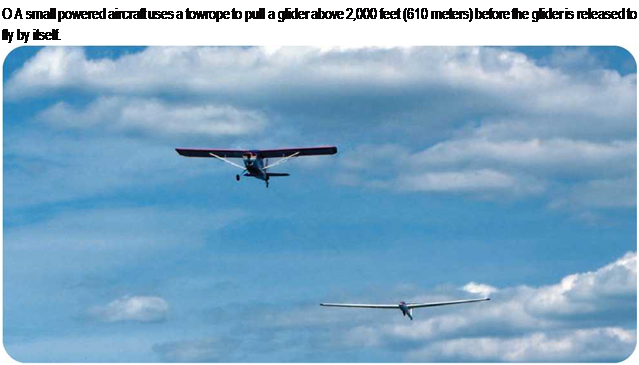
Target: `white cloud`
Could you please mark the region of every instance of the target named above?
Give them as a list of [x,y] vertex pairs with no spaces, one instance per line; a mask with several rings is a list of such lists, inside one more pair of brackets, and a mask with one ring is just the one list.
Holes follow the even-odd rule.
[[486,284],[471,282],[462,287],[461,289],[469,293],[474,294],[478,294],[486,297],[490,296],[490,294],[495,292],[499,290],[498,289],[492,286]]
[[447,340],[426,346],[419,350],[408,352],[408,361],[435,361],[439,362],[450,361],[473,361],[494,362],[498,361],[515,362],[569,362],[594,361],[613,362],[620,361],[628,357],[633,352],[636,341],[636,330],[612,327],[568,331],[550,334],[539,332],[512,338],[484,337]]
[[139,322],[153,322],[165,320],[169,307],[168,303],[163,298],[152,296],[125,296],[111,302],[104,306],[98,306],[90,309],[89,313],[101,321],[110,322],[134,321]]
[[58,88],[80,88],[102,93],[157,95],[167,91],[197,95],[215,95],[236,98],[298,99],[330,96],[335,98],[366,93],[372,88],[385,95],[397,95],[399,90],[413,92],[435,88],[441,93],[476,94],[488,102],[485,106],[475,98],[458,98],[460,108],[467,111],[497,107],[501,110],[535,115],[554,114],[559,116],[559,122],[568,115],[589,117],[596,116],[607,118],[607,129],[619,124],[615,120],[635,117],[636,75],[621,76],[617,72],[606,70],[591,71],[586,77],[539,65],[522,54],[499,48],[445,47],[330,49],[293,47],[273,48],[208,47],[204,48],[178,47],[154,47],[113,59],[89,59],[82,48],[53,47],[43,49],[10,77],[6,85],[6,95],[13,99],[36,95]]
[[538,289],[527,299],[526,310],[539,316],[552,315],[571,315],[587,313],[594,313],[614,309],[615,303],[610,300],[623,300],[622,305],[627,305],[629,300],[636,296],[637,280],[637,260],[636,253],[628,253],[621,258],[595,271],[570,275],[562,279],[560,283]]
[[46,122],[56,127],[82,129],[93,127],[100,127],[116,132],[137,131],[168,135],[185,134],[208,136],[235,136],[261,132],[267,124],[266,117],[260,113],[253,111],[240,110],[232,106],[204,105],[176,105],[155,99],[126,98],[114,97],[102,97],[94,101],[82,109],[76,108],[64,102],[57,103],[41,112],[37,118]]
[[487,169],[482,169],[478,170],[466,170],[447,172],[427,172],[417,175],[408,175],[399,176],[396,181],[398,189],[410,191],[439,192],[508,192],[518,194],[523,192],[528,194],[541,192],[544,188],[543,184],[498,171]]
[[[405,191],[439,193],[470,193],[486,198],[502,199],[504,195],[517,196],[539,195],[547,191],[553,208],[594,208],[631,207],[636,205],[636,142],[632,140],[594,141],[563,139],[510,139],[503,135],[497,140],[482,136],[485,132],[480,129],[470,131],[469,136],[454,137],[420,151],[412,152],[403,146],[391,144],[378,146],[363,145],[344,153],[336,183],[345,185],[395,189]],[[370,161],[376,161],[371,169]]]
[[[478,293],[482,291],[492,292],[492,301],[480,306],[470,305],[464,308],[457,308],[452,315],[464,318],[469,327],[487,328],[496,325],[512,328],[534,330],[544,328],[561,328],[570,325],[570,321],[579,319],[584,320],[593,319],[606,321],[605,315],[625,316],[627,320],[635,310],[637,280],[636,253],[632,252],[625,255],[614,262],[594,271],[568,275],[556,284],[534,288],[525,286],[497,289],[489,285],[471,282],[461,288],[465,291]],[[399,330],[392,330],[397,333],[410,333],[406,324],[400,324]],[[417,327],[423,326],[430,327],[434,318],[430,318],[425,322],[418,322]],[[620,317],[613,317],[607,324],[611,325],[617,323]],[[416,319],[420,319],[420,311],[415,314]]]
[[590,208],[605,208],[628,207],[635,207],[637,202],[637,184],[636,176],[607,179],[596,179],[576,184],[570,188],[568,192],[552,199],[550,205],[551,208],[565,208],[569,209]]
[[593,142],[580,140],[558,139],[500,140],[496,141],[485,138],[466,138],[449,140],[435,145],[416,155],[414,160],[427,166],[456,165],[465,165],[478,166],[497,165],[527,170],[531,173],[535,172],[543,174],[560,175],[580,174],[591,175],[597,175],[632,171],[637,148],[635,140],[616,140],[608,142]]

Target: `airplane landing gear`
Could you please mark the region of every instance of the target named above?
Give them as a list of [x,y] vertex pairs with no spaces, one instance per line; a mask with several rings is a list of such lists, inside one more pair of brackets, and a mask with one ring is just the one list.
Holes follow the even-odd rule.
[[240,176],[238,173],[236,176],[236,181],[240,181]]
[[266,182],[266,188],[270,187],[269,186],[269,182],[267,180]]

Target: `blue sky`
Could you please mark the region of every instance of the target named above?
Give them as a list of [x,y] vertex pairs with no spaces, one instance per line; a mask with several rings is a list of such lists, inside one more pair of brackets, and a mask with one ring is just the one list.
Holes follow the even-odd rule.
[[[636,333],[636,64],[624,49],[611,47],[421,48],[204,48],[32,47],[15,49],[4,62],[4,345],[9,354],[20,361],[201,362],[388,361],[619,361],[633,352]],[[268,148],[335,143],[340,149],[336,156],[292,160],[280,168],[293,176],[273,181],[268,191],[260,181],[234,182],[234,169],[216,161],[181,158],[174,147]],[[320,308],[319,301],[371,302],[424,301],[470,298],[489,294],[494,301],[461,307],[418,310],[412,323],[398,313]]]

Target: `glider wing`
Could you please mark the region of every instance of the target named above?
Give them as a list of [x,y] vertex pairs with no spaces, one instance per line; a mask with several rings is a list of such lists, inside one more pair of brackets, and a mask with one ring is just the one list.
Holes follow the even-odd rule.
[[338,307],[361,308],[387,309],[395,309],[399,308],[399,304],[388,304],[390,305],[383,304],[358,304],[326,303],[321,303],[320,306]]
[[431,307],[448,305],[468,303],[491,300],[489,299],[491,298],[479,298],[481,299],[460,300],[443,302],[423,303],[409,303],[406,305],[409,309],[427,307]]

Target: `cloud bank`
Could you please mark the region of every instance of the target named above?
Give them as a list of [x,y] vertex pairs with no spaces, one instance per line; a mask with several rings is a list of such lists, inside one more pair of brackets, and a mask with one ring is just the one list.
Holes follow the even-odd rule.
[[89,59],[83,48],[53,47],[41,51],[10,77],[6,87],[7,95],[15,99],[36,96],[52,89],[75,88],[103,93],[136,94],[159,94],[168,90],[198,95],[258,96],[268,92],[267,98],[285,98],[303,91],[309,96],[322,95],[336,97],[346,94],[361,95],[374,87],[381,93],[398,94],[404,87],[411,91],[439,87],[443,93],[453,90],[462,96],[467,92],[506,96],[502,108],[508,103],[536,115],[551,112],[602,116],[613,119],[635,114],[628,106],[634,104],[635,75],[622,76],[613,71],[599,70],[583,75],[576,75],[538,65],[522,54],[504,49],[459,47],[423,47],[387,49],[373,48],[352,49],[291,47],[277,48],[203,47],[153,47],[137,53],[127,54],[115,59]]
[[200,105],[174,105],[155,99],[126,99],[118,97],[101,97],[83,108],[76,108],[64,102],[59,102],[41,112],[37,117],[55,127],[72,129],[101,128],[115,132],[149,132],[164,135],[189,134],[215,137],[218,136],[234,136],[263,131],[267,123],[265,117],[260,113],[252,111],[243,111],[230,106]]

